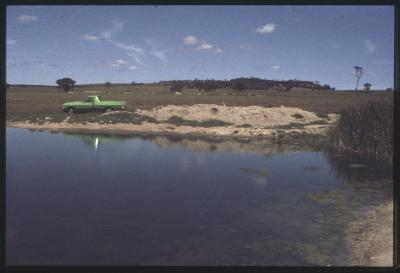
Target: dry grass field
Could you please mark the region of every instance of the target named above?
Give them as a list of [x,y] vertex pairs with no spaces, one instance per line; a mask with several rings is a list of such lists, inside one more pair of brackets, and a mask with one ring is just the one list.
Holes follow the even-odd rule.
[[333,91],[303,90],[284,91],[262,90],[246,90],[240,93],[235,93],[229,89],[210,92],[199,92],[195,89],[184,89],[181,94],[177,95],[169,91],[169,86],[154,84],[131,85],[127,84],[115,84],[108,88],[103,85],[92,85],[78,86],[70,93],[59,92],[56,87],[38,86],[10,86],[6,91],[6,120],[22,120],[48,117],[61,118],[67,115],[61,111],[62,104],[67,101],[83,100],[90,95],[100,95],[105,99],[124,100],[128,102],[128,112],[137,109],[150,109],[157,106],[174,105],[213,104],[231,106],[252,106],[275,107],[284,106],[301,108],[305,110],[320,113],[337,113],[346,108],[362,105],[370,101],[389,101],[393,99],[393,92],[374,91],[370,92]]

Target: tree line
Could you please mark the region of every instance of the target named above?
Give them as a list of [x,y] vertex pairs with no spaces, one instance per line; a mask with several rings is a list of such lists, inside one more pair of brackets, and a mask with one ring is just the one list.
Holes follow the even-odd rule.
[[335,89],[326,84],[322,86],[318,81],[312,82],[313,81],[295,80],[297,79],[289,80],[272,80],[257,78],[253,77],[247,78],[242,77],[229,80],[216,80],[212,79],[206,80],[200,80],[196,79],[192,80],[183,80],[161,81],[157,83],[170,86],[170,91],[180,91],[184,88],[192,88],[197,89],[200,91],[212,91],[218,89],[232,89],[239,92],[246,89],[253,90],[262,90],[273,89],[286,90],[288,91],[294,88],[301,88],[315,90],[333,90]]

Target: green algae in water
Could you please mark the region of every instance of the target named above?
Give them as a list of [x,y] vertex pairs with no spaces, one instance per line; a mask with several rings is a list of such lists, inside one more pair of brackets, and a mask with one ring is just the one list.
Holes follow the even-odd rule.
[[253,173],[257,175],[254,177],[265,177],[269,175],[269,172],[263,170],[259,170],[252,168],[240,168],[241,171],[249,173]]

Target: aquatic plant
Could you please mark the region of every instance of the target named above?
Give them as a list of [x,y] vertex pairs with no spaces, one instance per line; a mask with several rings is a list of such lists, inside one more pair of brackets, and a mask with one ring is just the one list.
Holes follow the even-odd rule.
[[360,107],[346,109],[341,111],[340,117],[335,126],[330,129],[327,140],[331,150],[341,152],[364,155],[376,159],[386,158],[391,160],[393,157],[393,101],[381,102],[372,102],[372,101]]

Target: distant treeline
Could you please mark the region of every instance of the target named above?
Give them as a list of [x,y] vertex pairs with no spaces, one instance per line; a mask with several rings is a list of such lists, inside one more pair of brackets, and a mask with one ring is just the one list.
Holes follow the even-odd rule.
[[229,80],[216,80],[212,79],[206,80],[200,80],[196,79],[192,80],[180,80],[164,81],[160,81],[159,84],[168,85],[172,86],[174,90],[178,90],[184,88],[193,88],[201,90],[208,91],[219,89],[232,89],[238,91],[249,89],[252,90],[264,90],[269,89],[286,90],[288,91],[294,88],[326,90],[333,90],[335,89],[326,84],[322,86],[318,81],[312,82],[313,81],[293,80],[271,80],[251,77],[249,78],[237,78]]

